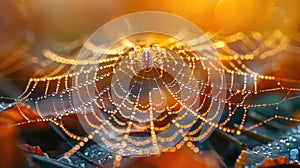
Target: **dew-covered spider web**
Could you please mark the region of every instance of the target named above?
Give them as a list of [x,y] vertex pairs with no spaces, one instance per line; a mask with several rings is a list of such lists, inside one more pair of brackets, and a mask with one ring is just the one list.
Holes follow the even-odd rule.
[[[158,33],[143,33],[125,37],[116,42],[108,49],[102,46],[92,38],[82,38],[71,42],[61,43],[55,48],[44,49],[41,53],[43,57],[31,56],[28,59],[44,66],[30,78],[22,93],[16,98],[0,97],[4,101],[10,100],[30,106],[36,113],[36,117],[29,116],[19,108],[19,112],[26,121],[12,124],[17,127],[39,122],[50,122],[57,126],[70,138],[77,142],[70,150],[65,152],[65,157],[69,157],[78,151],[89,142],[93,141],[114,153],[114,166],[119,166],[123,156],[146,156],[175,151],[186,146],[196,153],[200,150],[194,143],[204,141],[214,129],[230,134],[240,135],[258,128],[275,120],[282,120],[299,123],[300,119],[293,115],[294,111],[281,107],[291,102],[299,102],[300,78],[296,76],[284,75],[290,73],[289,68],[284,63],[287,56],[300,54],[300,32],[288,33],[278,30],[264,32],[240,32],[228,35],[224,31],[214,32],[208,32],[192,40],[183,41],[175,37]],[[64,123],[64,118],[73,115],[77,116],[86,134],[79,134],[67,128]],[[259,111],[265,118],[253,124],[245,124],[254,111]],[[270,95],[274,98],[263,99]]]

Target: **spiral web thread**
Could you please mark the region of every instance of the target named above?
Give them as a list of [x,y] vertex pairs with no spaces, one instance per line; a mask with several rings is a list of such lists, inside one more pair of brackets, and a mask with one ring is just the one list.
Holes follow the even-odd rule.
[[[99,61],[93,60],[77,60],[73,57],[61,56],[50,50],[44,50],[43,54],[48,60],[48,67],[56,66],[55,70],[30,78],[24,91],[15,101],[31,105],[40,117],[34,119],[27,116],[19,107],[19,111],[27,121],[13,124],[16,126],[38,122],[51,122],[60,128],[71,138],[79,142],[64,155],[69,156],[76,152],[90,140],[96,137],[101,139],[104,144],[118,150],[115,160],[115,166],[119,165],[126,148],[126,142],[130,142],[136,146],[145,145],[145,150],[158,150],[157,141],[166,142],[171,141],[183,132],[184,127],[195,126],[187,134],[183,135],[181,141],[167,150],[172,152],[180,148],[185,144],[195,152],[200,151],[193,143],[205,138],[205,134],[198,135],[205,122],[212,127],[227,133],[240,135],[244,131],[249,131],[257,128],[273,120],[285,120],[299,122],[299,119],[287,116],[279,110],[282,103],[299,99],[299,81],[295,79],[289,79],[258,73],[250,67],[248,63],[274,59],[280,57],[284,53],[289,52],[300,53],[300,41],[298,32],[292,36],[286,35],[278,30],[274,31],[264,33],[256,32],[244,33],[240,32],[229,36],[223,36],[218,33],[207,33],[213,42],[218,51],[222,69],[215,70],[226,74],[227,87],[223,88],[227,93],[225,102],[226,119],[218,123],[211,122],[205,118],[209,107],[204,107],[207,102],[211,102],[210,94],[207,88],[215,87],[209,81],[210,75],[209,70],[203,66],[201,58],[193,56],[193,53],[183,46],[175,43],[170,43],[160,46],[169,51],[168,59],[164,58],[164,63],[176,62],[170,53],[175,53],[187,64],[193,73],[194,66],[200,66],[207,75],[206,79],[198,79],[197,83],[200,89],[195,100],[203,103],[195,110],[186,110],[185,113],[193,113],[195,119],[190,123],[182,124],[178,121],[171,120],[168,122],[176,125],[177,129],[174,133],[174,137],[163,139],[156,137],[155,131],[163,131],[165,127],[154,126],[153,117],[150,109],[149,124],[144,126],[140,126],[133,122],[126,122],[128,117],[142,122],[147,119],[139,119],[134,113],[139,113],[137,108],[131,116],[126,116],[116,109],[107,108],[108,103],[114,105],[110,93],[114,91],[117,85],[102,87],[97,86],[97,82],[105,83],[107,78],[111,78],[121,60],[128,58],[128,53],[135,46],[129,46],[124,50],[113,50],[108,53],[106,58]],[[64,125],[61,118],[74,113],[80,113],[88,124],[93,130],[85,136],[80,136],[68,130]],[[168,107],[169,111],[165,115],[155,119],[159,122],[175,114],[180,108],[185,106],[176,95],[176,89],[172,90],[173,80],[163,84],[169,91],[175,101]],[[264,113],[272,113],[269,118],[248,127],[244,126],[249,111],[259,108],[273,109]],[[78,109],[73,107],[72,94],[76,94],[89,87],[95,87],[98,94],[95,98],[87,95],[90,101],[83,101]],[[276,102],[254,103],[248,100],[249,97],[258,97],[270,93],[279,93],[283,97]],[[148,130],[150,138],[138,142],[130,138],[130,131],[134,128],[141,130]],[[234,128],[229,123],[236,114],[241,112],[238,110],[242,108],[242,116],[238,122],[235,122],[239,126]],[[101,51],[92,42],[85,47],[96,55]],[[83,83],[76,83],[80,77],[90,79],[90,75],[94,78]],[[73,74],[74,66],[82,66],[82,72]],[[96,112],[95,108],[102,110],[105,116],[101,116]],[[71,49],[75,48],[74,43],[64,44]],[[152,106],[152,97],[150,91],[148,105]],[[137,101],[141,93],[140,91],[134,95]],[[122,136],[112,136],[110,130]],[[160,71],[154,71],[151,75],[159,75]],[[234,43],[239,43],[238,47],[230,47]],[[138,85],[140,81],[134,79],[134,84]],[[46,62],[40,58],[37,63]],[[141,74],[140,79],[146,79]],[[219,109],[218,114],[224,109]],[[202,43],[201,39],[197,43]],[[89,69],[85,69],[88,64]],[[43,69],[47,71],[47,66]],[[153,108],[160,105],[156,104]],[[179,108],[176,103],[180,104]],[[127,97],[119,97],[125,99]],[[47,106],[47,109],[42,108]]]

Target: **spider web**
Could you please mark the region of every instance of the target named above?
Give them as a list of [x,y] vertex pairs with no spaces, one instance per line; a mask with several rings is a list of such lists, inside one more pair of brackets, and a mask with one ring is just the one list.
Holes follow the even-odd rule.
[[[128,54],[136,46],[124,43],[107,53],[105,59],[97,59],[97,55],[103,51],[89,40],[84,47],[91,52],[94,57],[83,60],[76,59],[76,53],[70,56],[60,55],[48,48],[43,51],[44,58],[39,58],[32,56],[35,63],[46,65],[31,78],[30,78],[22,94],[12,99],[17,103],[21,102],[30,106],[38,113],[38,118],[30,118],[19,108],[19,112],[25,118],[25,122],[15,123],[14,127],[39,122],[50,122],[61,128],[66,135],[78,142],[73,148],[66,152],[65,156],[69,157],[91,140],[99,140],[108,148],[116,153],[114,165],[118,166],[123,156],[130,155],[147,155],[156,154],[165,151],[175,151],[185,145],[195,152],[199,152],[198,147],[193,144],[206,138],[208,134],[200,134],[201,130],[207,123],[210,129],[214,128],[226,133],[239,135],[244,132],[253,130],[274,120],[283,120],[295,122],[299,122],[298,118],[292,117],[292,113],[285,111],[281,108],[282,104],[292,101],[299,101],[299,78],[286,78],[270,74],[265,74],[266,69],[274,68],[287,53],[299,54],[300,36],[298,32],[291,34],[285,34],[278,29],[271,32],[252,32],[244,33],[240,32],[232,35],[226,35],[222,32],[214,33],[210,32],[206,33],[219,53],[220,65],[210,61],[211,67],[207,68],[203,63],[205,59],[196,56],[194,52],[185,44],[178,42],[171,42],[159,44],[168,51],[167,57],[163,59],[164,66],[182,74],[181,79],[188,84],[180,86],[172,75],[155,68],[149,73],[144,72],[137,74],[133,78],[130,74],[126,75],[132,79],[128,93],[128,88],[122,88],[122,77],[117,75],[115,71],[122,71],[123,75],[131,71],[126,65]],[[217,88],[214,83],[210,82],[210,68],[217,72],[224,73],[226,77],[226,88],[219,87],[217,89],[226,91],[226,98],[222,100],[213,100],[211,93],[212,88]],[[86,124],[90,131],[87,135],[78,135],[65,127],[62,118],[76,113]],[[60,44],[59,53],[71,53],[83,44],[83,38],[76,41]],[[245,125],[250,111],[261,111],[268,117],[260,122],[250,125]],[[225,103],[224,109],[217,109],[216,114],[222,113],[222,121],[213,123],[214,116],[209,116],[211,102],[220,103]],[[278,96],[274,99],[256,103],[255,99],[269,94]],[[196,77],[197,81],[189,81],[187,73],[180,73],[186,66]],[[175,125],[168,137],[159,137],[158,132],[167,130],[171,125]],[[184,117],[191,114],[195,118],[184,122],[180,122]],[[188,95],[179,95],[182,87],[187,89]],[[97,91],[95,95],[88,95],[90,87]],[[74,105],[74,94],[78,97],[80,103]],[[157,116],[152,113],[153,108],[161,113]],[[151,89],[141,87],[146,82]],[[122,91],[129,94],[125,96],[118,94]],[[140,146],[145,150],[133,151]],[[199,38],[197,44],[206,43]],[[112,78],[115,78],[115,83],[111,84]],[[171,143],[180,138],[178,143]],[[167,103],[162,101],[168,97]],[[117,104],[113,100],[121,100]],[[122,100],[127,100],[127,106]],[[1,97],[4,101],[9,98]],[[170,147],[161,149],[165,145]],[[81,69],[75,72],[74,68]],[[132,104],[136,104],[132,110]],[[166,108],[160,108],[166,104]]]

